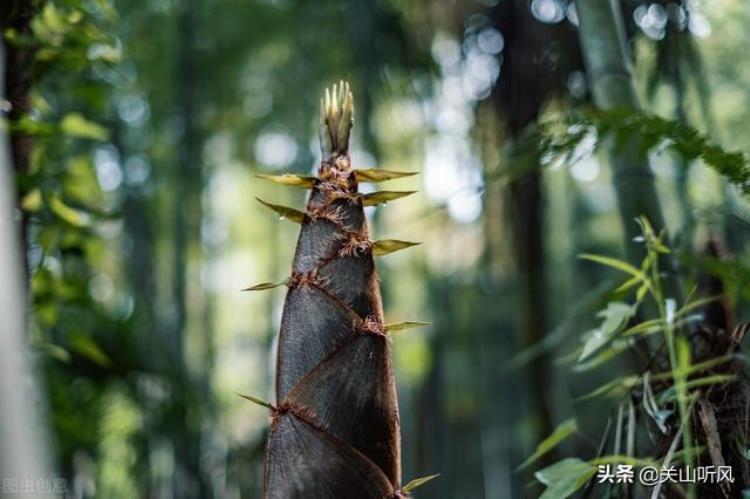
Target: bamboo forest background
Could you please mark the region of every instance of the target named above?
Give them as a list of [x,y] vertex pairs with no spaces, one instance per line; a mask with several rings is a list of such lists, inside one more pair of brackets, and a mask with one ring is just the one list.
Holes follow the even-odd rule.
[[[418,194],[369,211],[375,236],[420,241],[422,246],[381,259],[379,267],[387,322],[430,321],[427,328],[394,334],[392,341],[401,410],[405,480],[438,472],[440,478],[418,490],[418,498],[534,498],[542,489],[533,483],[533,468],[517,469],[557,424],[576,417],[577,433],[541,459],[546,465],[563,456],[593,457],[610,413],[608,403],[578,399],[630,366],[621,358],[584,373],[571,368],[569,359],[618,284],[618,273],[577,256],[583,253],[624,257],[623,233],[606,149],[598,146],[607,131],[649,136],[649,154],[677,265],[692,283],[713,275],[737,321],[750,319],[750,207],[742,191],[748,186],[745,157],[727,151],[750,151],[750,3],[741,0],[621,1],[640,103],[649,114],[596,114],[581,53],[576,8],[567,0],[377,0],[112,0],[5,0],[0,8],[5,57],[5,112],[25,260],[23,269],[0,269],[2,278],[18,270],[28,287],[31,311],[26,337],[34,352],[38,395],[52,470],[66,479],[72,498],[245,498],[259,497],[268,414],[236,395],[246,393],[272,401],[274,345],[285,291],[240,292],[253,284],[286,279],[298,228],[265,210],[256,197],[300,208],[305,194],[261,181],[254,174],[309,173],[319,158],[316,123],[322,88],[342,78],[351,82],[356,110],[352,155],[354,166],[421,172]],[[414,188],[412,178],[393,182],[394,190]]]

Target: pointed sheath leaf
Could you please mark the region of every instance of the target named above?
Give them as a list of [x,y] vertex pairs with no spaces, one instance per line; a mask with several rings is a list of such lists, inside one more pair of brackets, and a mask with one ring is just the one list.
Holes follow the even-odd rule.
[[409,172],[374,169],[355,169],[354,171],[356,179],[360,182],[365,182],[376,183],[416,175],[418,172]]
[[427,476],[411,480],[402,488],[402,492],[407,493],[427,483],[440,476],[440,474],[435,474]]
[[381,240],[379,241],[374,241],[372,246],[373,254],[376,256],[382,256],[420,244],[420,243],[397,240]]
[[303,176],[292,174],[273,175],[261,174],[256,174],[256,177],[260,178],[283,185],[305,188],[312,188],[318,181],[317,177],[307,176]]
[[363,205],[366,206],[375,206],[388,203],[387,202],[408,196],[416,192],[417,191],[380,191],[362,195]]
[[262,283],[246,288],[242,289],[242,291],[256,291],[269,290],[286,284],[288,282],[284,281],[279,283],[266,282]]
[[242,398],[254,403],[255,404],[266,408],[270,410],[274,410],[275,409],[273,405],[261,399],[252,396],[236,393],[239,397],[243,397]]
[[431,324],[430,322],[408,321],[403,322],[388,324],[385,327],[386,331],[393,333],[394,332],[398,332],[414,328],[422,327],[427,326]]
[[269,203],[264,201],[259,198],[256,198],[260,203],[272,210],[276,212],[281,218],[285,218],[295,223],[302,223],[306,215],[302,212],[293,208],[288,207],[280,205]]

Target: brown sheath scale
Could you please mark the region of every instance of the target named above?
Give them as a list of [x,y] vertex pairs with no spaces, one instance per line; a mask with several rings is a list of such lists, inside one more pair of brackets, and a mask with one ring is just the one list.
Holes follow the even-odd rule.
[[[353,498],[392,499],[409,495],[401,486],[399,415],[389,341],[384,321],[374,255],[400,249],[413,244],[390,240],[382,252],[369,238],[363,206],[369,198],[358,193],[358,179],[377,181],[407,175],[382,171],[381,178],[368,177],[374,170],[352,170],[348,147],[353,111],[352,96],[347,85],[334,86],[321,104],[321,146],[323,156],[317,177],[282,176],[266,178],[285,184],[312,188],[305,212],[264,203],[288,218],[300,222],[301,227],[283,312],[278,348],[276,379],[277,406],[272,409],[272,423],[266,453],[263,497],[271,499],[338,499]],[[409,193],[383,193],[388,200]]]

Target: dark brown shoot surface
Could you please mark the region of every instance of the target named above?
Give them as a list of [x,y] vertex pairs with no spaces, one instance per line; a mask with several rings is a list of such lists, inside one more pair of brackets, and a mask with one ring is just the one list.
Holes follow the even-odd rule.
[[[407,175],[399,172],[353,170],[348,153],[349,134],[352,123],[352,95],[343,83],[327,95],[321,107],[321,147],[324,155],[316,178],[287,175],[266,178],[278,183],[312,189],[305,212],[263,202],[283,217],[301,224],[282,320],[278,348],[276,387],[277,406],[272,408],[272,424],[266,455],[264,485],[266,498],[284,499],[385,498],[406,497],[409,491],[401,488],[400,438],[399,415],[388,334],[385,326],[374,256],[409,247],[415,243],[391,240],[374,242],[370,240],[363,207],[401,197],[411,192],[385,192],[382,196],[358,194],[358,180],[376,182]],[[275,285],[266,283],[249,289],[267,289]]]

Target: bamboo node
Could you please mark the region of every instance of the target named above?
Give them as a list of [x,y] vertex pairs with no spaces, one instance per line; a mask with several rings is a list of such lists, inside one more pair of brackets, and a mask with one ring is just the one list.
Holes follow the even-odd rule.
[[314,268],[305,272],[293,272],[289,279],[288,286],[290,289],[298,286],[313,286],[322,288],[326,286],[327,280],[318,275],[318,268]]
[[274,415],[278,415],[280,416],[289,413],[301,420],[316,427],[316,416],[313,410],[309,408],[287,400],[277,406],[276,410],[274,411]]
[[357,179],[353,172],[350,159],[347,153],[333,156],[330,160],[323,160],[319,168],[318,175],[322,183],[327,183],[329,188],[331,188],[347,192],[355,192],[357,189]]
[[361,332],[367,334],[374,334],[380,336],[387,336],[385,328],[382,324],[376,317],[372,316],[368,316],[363,319],[359,320],[355,327]]
[[339,251],[340,256],[344,257],[349,256],[355,256],[361,253],[368,251],[372,248],[372,242],[363,231],[358,232],[350,232],[342,236],[345,240]]
[[343,215],[341,206],[333,207],[327,204],[314,207],[308,211],[308,216],[314,220],[326,220],[337,225],[341,225],[343,222]]

